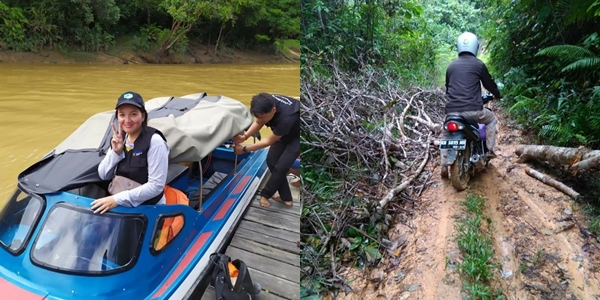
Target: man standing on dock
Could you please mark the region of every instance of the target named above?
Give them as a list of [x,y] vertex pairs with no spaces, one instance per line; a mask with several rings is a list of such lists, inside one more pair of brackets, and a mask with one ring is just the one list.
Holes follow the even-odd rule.
[[[261,93],[251,98],[250,111],[255,118],[254,122],[245,133],[234,138],[235,145],[234,150],[236,154],[240,154],[258,150],[270,146],[267,158],[267,164],[271,173],[271,177],[261,192],[260,206],[265,207],[270,207],[269,198],[282,202],[289,206],[293,206],[293,198],[287,178],[288,172],[300,154],[300,104],[298,100],[290,97],[276,94]],[[269,126],[274,134],[252,145],[239,145],[258,132],[264,125]],[[277,191],[281,197],[272,197]]]

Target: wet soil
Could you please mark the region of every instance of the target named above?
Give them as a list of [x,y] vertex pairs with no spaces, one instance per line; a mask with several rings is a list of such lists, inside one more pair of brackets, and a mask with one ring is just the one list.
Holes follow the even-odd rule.
[[465,212],[460,203],[471,193],[482,195],[486,200],[486,214],[492,221],[492,234],[494,243],[495,261],[500,265],[495,271],[495,278],[491,284],[495,289],[500,288],[507,299],[600,299],[600,247],[594,239],[586,234],[586,218],[569,197],[527,175],[524,170],[527,165],[518,163],[514,153],[515,147],[524,142],[522,132],[509,123],[499,108],[493,108],[499,119],[497,145],[499,149],[497,158],[493,159],[483,173],[478,173],[471,179],[468,190],[457,192],[448,180],[442,180],[439,175],[439,159],[429,162],[434,174],[430,188],[417,202],[417,207],[412,217],[398,216],[396,225],[389,232],[392,241],[404,241],[404,245],[399,252],[387,257],[380,267],[368,273],[355,270],[347,271],[353,293],[341,294],[337,299],[464,299],[466,295],[462,290],[462,280],[457,270],[461,257],[456,241],[455,221]]

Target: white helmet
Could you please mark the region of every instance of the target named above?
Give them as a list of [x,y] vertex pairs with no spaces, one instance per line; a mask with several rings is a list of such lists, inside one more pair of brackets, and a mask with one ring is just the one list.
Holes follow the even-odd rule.
[[458,38],[457,45],[459,54],[463,52],[469,52],[476,56],[478,51],[479,45],[478,39],[477,39],[476,35],[470,32],[463,32]]

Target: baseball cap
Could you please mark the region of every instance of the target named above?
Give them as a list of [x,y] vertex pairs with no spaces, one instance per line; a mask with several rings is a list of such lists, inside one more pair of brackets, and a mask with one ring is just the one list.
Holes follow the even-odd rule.
[[143,110],[145,109],[145,105],[142,97],[140,94],[133,92],[130,91],[123,93],[118,99],[115,109],[122,105],[127,104],[129,104],[137,107]]

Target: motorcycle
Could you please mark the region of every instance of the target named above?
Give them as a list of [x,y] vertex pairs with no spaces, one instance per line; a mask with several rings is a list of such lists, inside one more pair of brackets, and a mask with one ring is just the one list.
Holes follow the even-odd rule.
[[[443,127],[447,134],[445,138],[440,140],[439,149],[446,152],[446,164],[442,163],[442,169],[441,174],[442,178],[448,178],[448,165],[450,169],[450,179],[453,186],[457,191],[461,191],[467,188],[468,182],[475,173],[485,169],[490,159],[487,155],[488,151],[486,143],[486,137],[485,124],[480,124],[473,119],[455,115],[447,115]],[[489,110],[485,105],[495,97],[491,94],[482,94],[482,100],[485,108]]]

